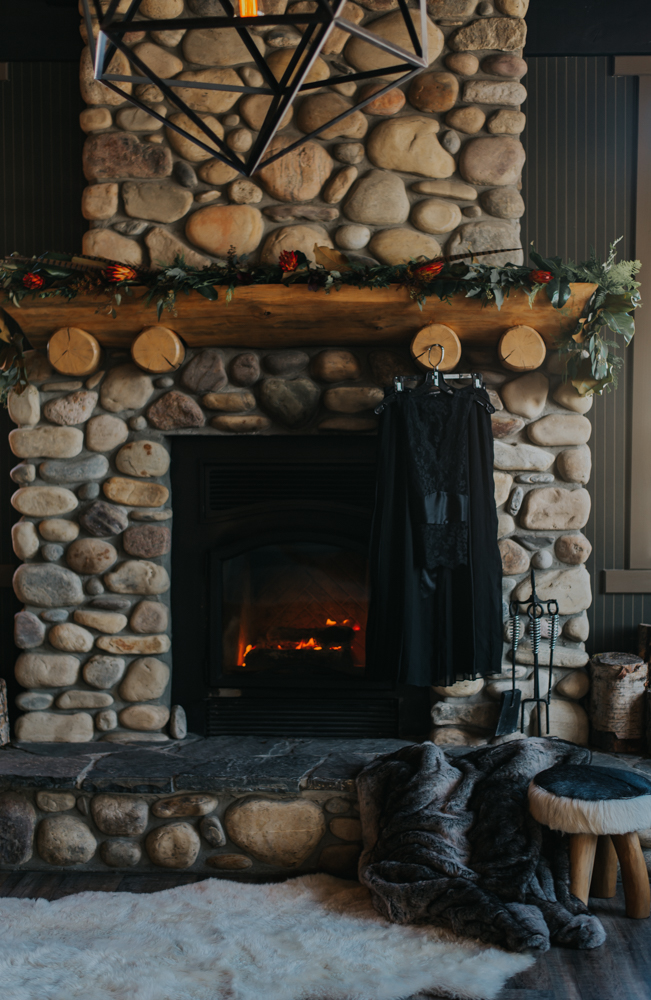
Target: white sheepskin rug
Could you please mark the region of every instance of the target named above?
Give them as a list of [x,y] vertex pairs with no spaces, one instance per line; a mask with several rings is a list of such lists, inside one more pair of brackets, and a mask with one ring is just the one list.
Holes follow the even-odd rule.
[[312,875],[276,884],[257,885],[213,879],[151,894],[85,892],[55,901],[0,898],[0,994],[3,1000],[303,1000],[401,1000],[415,995],[484,1000],[494,998],[508,978],[533,964],[534,958],[509,953],[425,927],[400,926],[386,922],[374,911],[367,890],[359,884],[324,875]]

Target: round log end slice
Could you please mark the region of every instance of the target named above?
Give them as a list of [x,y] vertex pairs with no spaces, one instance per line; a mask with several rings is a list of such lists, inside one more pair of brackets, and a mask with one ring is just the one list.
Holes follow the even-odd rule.
[[144,329],[133,342],[131,349],[132,358],[136,365],[146,372],[153,374],[160,374],[177,370],[185,358],[185,348],[179,336],[171,329],[161,326],[155,326]]
[[[443,324],[433,323],[420,330],[413,339],[410,347],[413,358],[422,369],[429,370],[437,367],[442,371],[449,371],[456,367],[460,360],[462,351],[460,340],[456,333],[449,327]],[[438,346],[429,351],[430,345],[441,345],[444,350],[443,359],[441,362],[441,351]]]
[[529,371],[539,368],[545,360],[546,354],[546,346],[544,340],[534,328],[524,325],[518,325],[507,330],[501,337],[498,347],[498,355],[503,366],[512,371]]
[[48,358],[53,368],[61,374],[70,376],[85,377],[91,375],[98,369],[101,359],[101,347],[93,335],[79,328],[67,327],[55,331],[51,336],[48,343]]

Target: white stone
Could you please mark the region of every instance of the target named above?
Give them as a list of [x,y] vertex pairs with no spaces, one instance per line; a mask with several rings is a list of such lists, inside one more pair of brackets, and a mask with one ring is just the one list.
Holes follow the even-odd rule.
[[513,477],[504,472],[493,472],[494,481],[494,488],[495,504],[498,507],[505,503],[508,498],[513,482]]
[[463,99],[465,103],[471,104],[475,103],[502,106],[514,106],[518,107],[527,99],[527,91],[522,84],[511,81],[472,80],[465,83],[463,94]]
[[147,560],[129,560],[119,565],[116,570],[105,575],[104,580],[109,590],[115,593],[147,595],[160,594],[169,590],[170,582],[167,571],[164,567]]
[[93,740],[93,720],[90,714],[83,712],[72,714],[63,714],[47,712],[31,712],[19,717],[15,725],[16,740],[24,742],[68,742],[72,743],[89,742]]
[[341,226],[337,230],[335,234],[335,241],[340,248],[351,250],[357,250],[361,249],[367,245],[371,236],[371,231],[367,226],[350,224]]
[[13,551],[19,560],[27,560],[31,558],[38,552],[39,546],[39,539],[34,524],[30,521],[20,521],[13,525],[11,530]]
[[512,516],[504,512],[498,512],[498,540],[514,532],[516,527],[514,519]]
[[124,364],[110,370],[102,383],[100,391],[100,401],[103,408],[113,413],[128,409],[139,409],[145,406],[153,393],[153,383],[150,376],[132,364]]
[[550,468],[555,459],[555,455],[535,446],[524,444],[509,444],[499,440],[494,440],[494,464],[497,469],[506,470],[545,471]]
[[549,381],[545,375],[536,371],[520,377],[504,384],[500,390],[504,405],[509,412],[533,420],[540,416],[546,404],[549,387]]
[[38,388],[32,384],[28,384],[20,394],[15,387],[11,389],[7,398],[7,407],[11,420],[20,427],[34,428],[40,418],[40,405]]
[[482,689],[485,683],[483,678],[478,678],[473,680],[468,680],[458,681],[449,686],[436,686],[431,689],[437,694],[442,697],[469,697],[478,694]]

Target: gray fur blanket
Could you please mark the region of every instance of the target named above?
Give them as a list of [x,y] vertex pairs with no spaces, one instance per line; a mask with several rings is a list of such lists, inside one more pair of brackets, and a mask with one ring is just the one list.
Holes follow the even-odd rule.
[[357,776],[364,844],[359,870],[360,881],[370,889],[376,909],[389,920],[399,923],[428,923],[514,951],[547,951],[551,943],[578,948],[596,948],[606,940],[602,925],[569,890],[569,864],[566,837],[538,824],[528,813],[527,787],[535,774],[558,763],[588,764],[591,752],[557,739],[515,740],[448,758],[441,749],[430,743],[409,746],[374,761]]

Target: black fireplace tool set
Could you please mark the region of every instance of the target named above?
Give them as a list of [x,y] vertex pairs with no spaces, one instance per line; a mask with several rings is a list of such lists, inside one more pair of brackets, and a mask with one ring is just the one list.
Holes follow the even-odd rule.
[[[550,731],[549,709],[553,682],[553,656],[559,633],[560,620],[558,600],[541,601],[536,594],[534,569],[531,568],[531,596],[523,601],[511,600],[509,605],[512,670],[512,688],[502,694],[500,714],[495,736],[508,735],[516,731],[520,721],[520,731],[524,733],[525,704],[531,703],[536,704],[537,736],[542,736],[542,706],[545,705],[546,727],[546,736]],[[522,693],[516,686],[516,657],[521,635],[520,613],[526,614],[529,621],[533,658],[533,697],[522,699]],[[541,696],[539,657],[541,637],[541,621],[546,616],[549,620],[549,658],[547,690],[545,696]]]

